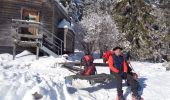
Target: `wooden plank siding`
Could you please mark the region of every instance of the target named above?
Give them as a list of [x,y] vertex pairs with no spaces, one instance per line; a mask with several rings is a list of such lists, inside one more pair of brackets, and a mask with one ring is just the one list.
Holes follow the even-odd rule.
[[22,15],[21,13],[23,8],[27,8],[34,9],[40,11],[40,20],[43,24],[45,28],[49,30],[51,33],[52,31],[52,10],[48,4],[47,3],[43,3],[42,0],[0,0],[0,5],[1,3],[0,7],[1,11],[0,20],[1,25],[0,26],[0,33],[1,37],[5,37],[5,36],[8,38],[0,38],[0,46],[12,46],[12,41],[10,32],[11,33],[12,33],[11,26],[11,20],[14,19],[21,19],[21,15]]
[[[67,13],[65,12],[59,3],[58,3],[54,0],[0,0],[0,48],[1,50],[2,46],[4,51],[4,47],[11,47],[13,46],[13,42],[12,33],[14,33],[14,30],[12,30],[12,24],[11,26],[12,19],[22,19],[22,9],[31,9],[35,10],[39,12],[39,19],[41,23],[42,23],[44,28],[48,30],[50,32],[54,33],[55,36],[61,36],[57,34],[65,34],[60,32],[57,26],[61,21],[61,20],[65,19],[70,22],[71,20]],[[58,37],[61,38],[63,37]],[[26,49],[28,49],[27,47]]]

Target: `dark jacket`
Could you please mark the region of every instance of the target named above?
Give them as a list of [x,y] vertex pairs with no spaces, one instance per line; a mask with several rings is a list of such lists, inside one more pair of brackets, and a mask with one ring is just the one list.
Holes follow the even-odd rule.
[[121,56],[116,56],[114,53],[111,57],[110,55],[108,62],[110,70],[115,73],[124,72],[126,72],[127,74],[128,69],[128,65],[126,61],[123,56],[119,55]]

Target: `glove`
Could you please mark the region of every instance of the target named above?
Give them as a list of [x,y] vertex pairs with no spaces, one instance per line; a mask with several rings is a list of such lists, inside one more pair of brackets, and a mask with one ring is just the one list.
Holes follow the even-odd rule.
[[127,73],[123,72],[119,72],[118,74],[124,79],[128,78],[127,77]]

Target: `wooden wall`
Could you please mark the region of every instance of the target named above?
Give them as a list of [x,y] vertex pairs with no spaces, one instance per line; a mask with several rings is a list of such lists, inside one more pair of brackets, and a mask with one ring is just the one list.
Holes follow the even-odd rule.
[[74,40],[75,42],[74,38],[75,40],[74,36],[75,37],[73,32],[71,31],[73,30],[69,30],[67,35],[66,38],[67,36],[66,45],[66,53],[70,53],[74,52]]
[[[23,8],[34,9],[39,11],[40,13],[40,21],[46,29],[53,33],[57,36],[59,35],[56,35],[60,33],[60,32],[57,28],[57,26],[62,19],[66,19],[66,20],[70,21],[70,19],[63,10],[58,4],[56,4],[55,0],[0,0],[0,50],[2,46],[4,48],[5,46],[10,47],[11,47],[13,43],[11,42],[13,41],[12,38],[11,33],[13,33],[13,30],[11,30],[11,23],[12,19],[20,19],[23,17],[21,16],[22,10]],[[54,12],[52,11],[55,10]]]
[[14,19],[21,19],[21,12],[23,8],[34,9],[39,11],[40,13],[40,22],[42,22],[45,28],[51,32],[52,32],[52,28],[53,26],[52,21],[53,23],[52,16],[53,12],[52,9],[51,4],[48,3],[50,2],[42,2],[45,0],[0,0],[0,12],[1,10],[0,17],[0,37],[1,35],[0,42],[0,46],[12,46],[12,42],[11,33],[12,33],[11,26],[11,20]]
[[[21,14],[22,8],[34,9],[39,11],[40,13],[40,22],[42,22],[45,28],[46,28],[50,31],[52,31],[52,11],[51,6],[46,3],[42,2],[44,0],[0,0],[0,9],[1,13],[0,18],[0,37],[1,35],[0,42],[0,46],[10,46],[12,45],[11,36],[12,31],[11,28],[11,20],[14,19],[21,19]],[[4,37],[4,39],[1,38]],[[7,38],[9,39],[6,39]]]
[[[66,47],[64,53],[73,53],[74,52],[74,48],[75,36],[74,32],[72,30],[68,30],[68,32],[66,36],[67,40],[66,38],[66,41],[64,41],[64,29],[59,28],[58,31],[58,37],[61,37],[61,41],[62,39],[66,45]],[[63,47],[64,49],[64,46]]]

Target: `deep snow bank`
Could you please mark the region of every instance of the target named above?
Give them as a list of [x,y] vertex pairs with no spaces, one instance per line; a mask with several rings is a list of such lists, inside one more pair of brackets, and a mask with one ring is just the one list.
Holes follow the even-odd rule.
[[16,60],[12,60],[12,56],[8,54],[1,54],[0,57],[0,100],[32,100],[33,98],[32,93],[33,95],[36,91],[37,92],[43,95],[43,99],[41,100],[62,100],[66,99],[66,97],[63,88],[64,90],[64,77],[68,75],[73,74],[72,73],[65,69],[58,67],[60,66],[56,63],[59,62],[64,62],[67,60],[63,58],[44,57],[40,57],[39,61],[35,59],[35,55],[31,54],[27,50],[16,56]]
[[[12,55],[6,54],[0,54],[0,100],[34,100],[32,95],[36,92],[44,96],[41,100],[115,100],[116,96],[116,91],[114,82],[106,84],[97,84],[92,86],[86,81],[79,80],[75,80],[72,85],[65,84],[64,76],[73,75],[73,73],[61,67],[57,62],[64,62],[68,61],[64,58],[60,58],[46,57],[47,56],[41,57],[38,61],[34,55],[27,51],[25,51],[17,55],[16,60],[12,60]],[[136,71],[140,76],[140,82],[143,88],[140,92],[145,99],[146,100],[160,100],[170,100],[170,77],[169,79],[170,73],[165,71],[165,68],[163,68],[161,63],[157,64],[137,62],[132,62],[132,65]],[[123,89],[124,91],[124,96],[127,97],[127,100],[131,100],[130,88],[124,85]],[[97,67],[98,73],[109,73],[109,69],[106,67]],[[77,57],[73,57],[69,59],[77,60]],[[99,59],[94,62],[100,62],[103,61]]]

